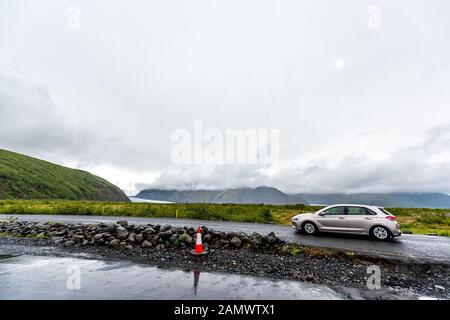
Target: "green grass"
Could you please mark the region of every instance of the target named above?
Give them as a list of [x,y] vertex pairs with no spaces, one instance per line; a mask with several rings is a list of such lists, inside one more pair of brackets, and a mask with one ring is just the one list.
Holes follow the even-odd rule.
[[175,218],[178,209],[178,218],[213,220],[240,221],[247,222],[258,222],[262,223],[273,222],[272,212],[273,206],[220,204],[158,204],[136,203],[101,202],[79,201],[51,200],[2,200],[0,203],[0,214],[37,214],[60,215],[83,215],[114,216],[153,217],[170,217]]
[[[315,206],[297,205],[227,204],[169,204],[135,203],[103,202],[54,200],[0,200],[0,214],[11,214],[15,215],[26,214],[71,215],[124,216],[141,217],[166,217],[175,218],[178,209],[178,218],[245,222],[274,223],[289,225],[292,217],[297,214],[317,211],[320,207]],[[440,209],[390,208],[389,211],[395,214],[403,230],[407,229],[416,234],[436,233],[443,236],[450,236],[450,210]]]
[[78,200],[82,199],[86,200],[111,201],[128,201],[128,199],[121,190],[107,181],[101,178],[84,171],[67,168],[62,166],[16,153],[0,149],[0,199],[59,199]]

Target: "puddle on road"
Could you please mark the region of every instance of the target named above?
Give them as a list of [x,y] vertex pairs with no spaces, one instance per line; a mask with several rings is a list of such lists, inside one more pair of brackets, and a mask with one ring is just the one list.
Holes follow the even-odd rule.
[[[324,286],[292,281],[280,281],[244,276],[225,274],[201,272],[199,270],[187,271],[164,269],[144,265],[118,261],[114,262],[68,257],[24,256],[2,256],[0,263],[0,299],[340,299],[349,298],[349,292],[341,292]],[[357,291],[350,294],[354,298],[361,298]]]

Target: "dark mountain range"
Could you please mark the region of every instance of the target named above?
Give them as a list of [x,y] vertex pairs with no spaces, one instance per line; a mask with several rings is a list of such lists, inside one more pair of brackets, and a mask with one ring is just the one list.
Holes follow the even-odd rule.
[[391,207],[432,208],[450,208],[450,196],[443,193],[381,193],[383,194],[369,193],[343,194],[302,194],[299,195],[306,199],[309,203],[326,205],[338,203],[353,203]]
[[268,204],[294,204],[307,203],[300,195],[292,196],[282,192],[276,188],[266,187],[258,187],[256,188],[242,188],[223,190],[172,190],[150,189],[141,191],[136,197],[138,198],[172,202],[181,203],[222,203],[257,204],[261,203]]
[[385,193],[381,194],[371,193],[343,194],[311,194],[307,193],[297,194],[287,194],[275,188],[269,187],[258,187],[256,188],[242,188],[223,190],[174,190],[152,189],[143,190],[136,196],[137,198],[180,203],[247,203],[252,204],[256,203],[273,204],[316,204],[327,205],[339,203],[350,203],[374,205],[389,207],[446,208],[450,208],[450,196],[442,193]]

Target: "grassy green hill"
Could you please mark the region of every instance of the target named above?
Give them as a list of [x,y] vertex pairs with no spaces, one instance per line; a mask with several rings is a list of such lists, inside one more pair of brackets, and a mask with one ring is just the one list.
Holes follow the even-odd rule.
[[128,197],[117,187],[105,180],[101,178],[84,171],[72,169],[34,158],[16,153],[0,149],[0,199],[56,199],[79,200],[116,201],[129,201]]

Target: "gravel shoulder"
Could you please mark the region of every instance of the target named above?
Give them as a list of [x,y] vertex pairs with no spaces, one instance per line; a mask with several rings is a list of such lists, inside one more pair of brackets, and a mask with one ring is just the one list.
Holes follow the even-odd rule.
[[377,258],[321,248],[307,248],[284,242],[273,234],[266,235],[218,232],[202,227],[205,245],[210,251],[206,256],[194,256],[190,254],[195,242],[193,238],[195,231],[190,228],[179,228],[155,225],[129,226],[123,221],[118,224],[85,225],[79,224],[13,222],[0,224],[0,242],[1,254],[42,254],[46,247],[57,248],[61,254],[89,255],[106,260],[126,260],[166,268],[176,268],[186,270],[197,269],[201,271],[230,273],[277,279],[304,281],[334,287],[342,287],[367,288],[368,267],[375,265],[381,269],[381,287],[387,291],[445,298],[450,298],[450,265],[446,263],[397,260]]

